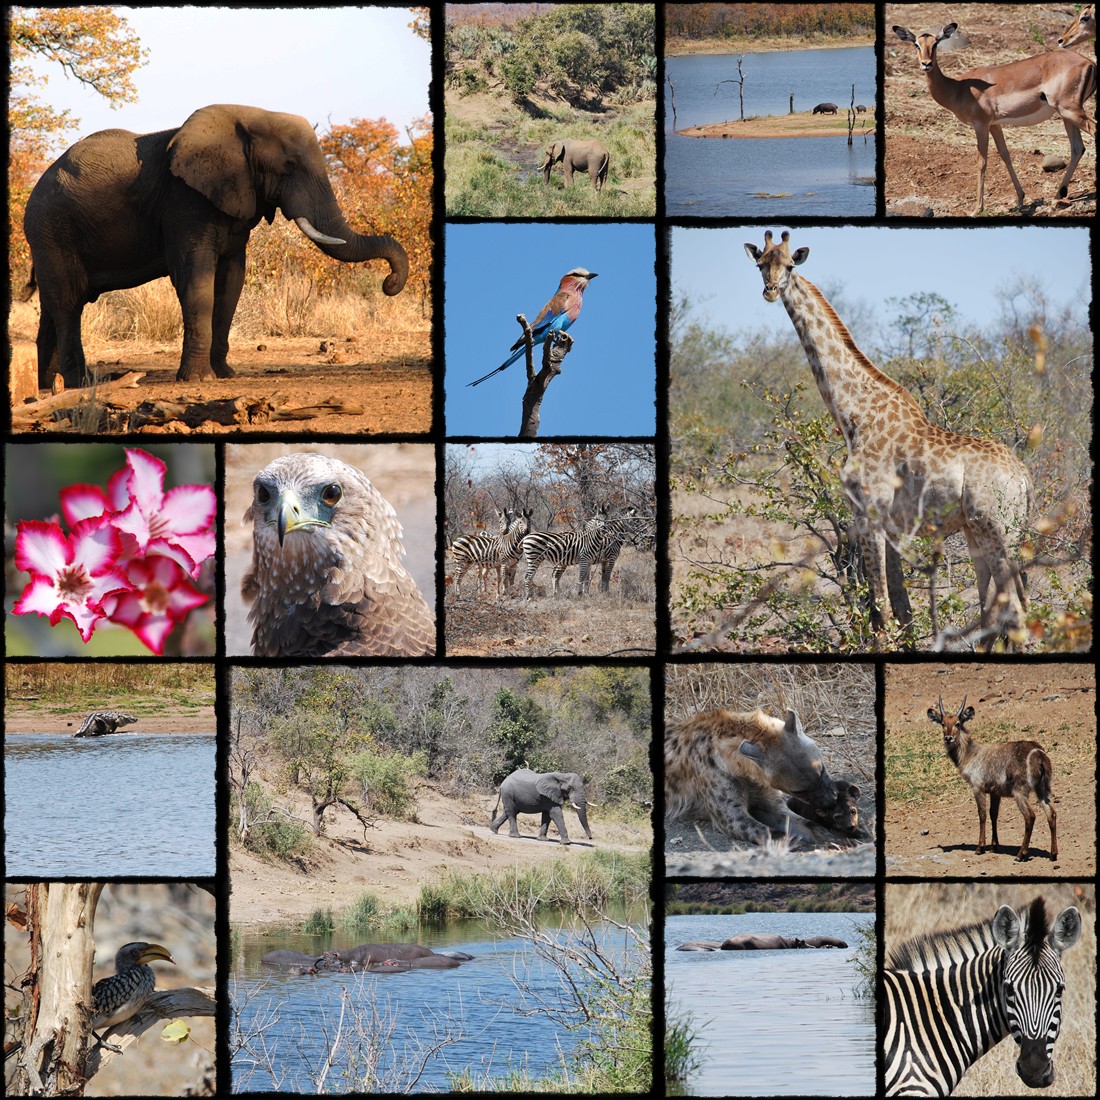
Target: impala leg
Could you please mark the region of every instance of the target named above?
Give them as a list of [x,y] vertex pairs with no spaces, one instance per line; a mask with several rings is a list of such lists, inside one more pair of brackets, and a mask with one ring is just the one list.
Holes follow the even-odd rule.
[[1081,135],[1081,127],[1067,118],[1063,118],[1063,123],[1070,141],[1071,155],[1067,169],[1059,188],[1057,197],[1059,201],[1067,200],[1069,185],[1085,150],[1084,142]]
[[983,854],[986,844],[987,797],[985,793],[977,789],[974,794],[979,820],[979,837],[976,854]]
[[984,212],[984,196],[987,161],[989,132],[988,128],[975,126],[979,163],[978,186],[978,202],[976,208],[972,211],[972,215],[978,215]]
[[1016,174],[1007,145],[1004,138],[1001,126],[993,124],[989,128],[997,149],[1007,169],[1016,192],[1018,206],[1022,207],[1026,204],[1024,190]]

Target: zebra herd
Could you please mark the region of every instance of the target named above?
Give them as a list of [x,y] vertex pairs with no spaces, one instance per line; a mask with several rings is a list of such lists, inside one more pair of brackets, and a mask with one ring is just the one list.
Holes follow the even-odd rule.
[[1019,1046],[1016,1073],[1029,1088],[1046,1088],[1054,1082],[1053,1048],[1060,1029],[1064,977],[1060,956],[1077,942],[1083,929],[1079,910],[1070,906],[1050,922],[1043,899],[1037,898],[1020,912],[1003,905],[991,921],[916,939],[891,952],[884,974],[885,1006],[885,1091],[887,1096],[949,1096],[972,1065],[1010,1033]]
[[655,545],[655,525],[653,519],[639,513],[637,507],[630,507],[609,519],[609,506],[599,506],[594,516],[578,531],[530,531],[532,510],[497,510],[498,534],[480,533],[456,538],[450,548],[454,560],[453,583],[456,594],[461,595],[461,580],[472,567],[477,566],[480,574],[480,588],[484,588],[490,569],[497,570],[497,596],[502,596],[522,559],[524,598],[530,601],[534,592],[534,579],[540,565],[546,560],[552,567],[554,596],[559,596],[561,577],[569,566],[579,565],[578,597],[589,593],[592,567],[598,565],[601,571],[600,591],[609,592],[611,575],[623,545],[630,544],[643,552],[652,552]]

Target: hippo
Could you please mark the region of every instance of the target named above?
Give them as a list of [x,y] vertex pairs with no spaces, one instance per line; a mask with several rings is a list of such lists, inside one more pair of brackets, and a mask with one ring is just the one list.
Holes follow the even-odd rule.
[[863,104],[857,104],[855,108],[857,114],[866,113],[867,107]]
[[805,941],[807,946],[815,948],[847,948],[848,944],[844,941],[836,937],[826,936],[817,936],[809,938]]
[[799,938],[790,938],[772,934],[743,933],[733,936],[725,940],[720,946],[720,950],[765,950],[807,948],[807,942]]
[[310,972],[317,973],[318,964],[325,956],[313,956],[290,950],[275,950],[264,955],[261,960],[262,965],[270,968],[286,970],[293,973]]
[[462,951],[436,952],[417,944],[383,944],[369,943],[350,948],[335,949],[332,953],[341,963],[356,970],[369,970],[375,964],[407,963],[409,969],[448,969],[456,967],[462,962],[470,961],[474,957]]
[[689,952],[709,952],[718,951],[721,946],[720,941],[691,941],[680,945],[674,950]]
[[838,106],[834,103],[820,103],[813,108],[812,114],[816,115],[817,113],[828,114],[838,114]]

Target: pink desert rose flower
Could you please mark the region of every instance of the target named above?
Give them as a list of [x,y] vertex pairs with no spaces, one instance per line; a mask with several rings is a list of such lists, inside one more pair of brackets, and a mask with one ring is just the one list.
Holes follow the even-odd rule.
[[32,573],[32,578],[13,610],[17,614],[36,613],[48,617],[51,625],[56,625],[63,616],[74,622],[85,642],[89,640],[99,619],[103,617],[102,602],[107,596],[130,587],[130,582],[116,564],[121,548],[121,537],[115,529],[93,519],[77,522],[70,536],[66,536],[57,524],[34,521],[20,522],[16,546],[16,568]]
[[216,495],[209,485],[183,485],[164,492],[165,463],[140,449],[126,449],[126,466],[111,476],[106,491],[97,486],[76,483],[61,490],[62,512],[73,533],[66,537],[58,522],[27,521],[20,523],[16,546],[16,565],[33,576],[14,610],[16,614],[37,613],[49,617],[52,626],[65,617],[72,619],[86,643],[103,617],[130,628],[149,649],[160,656],[172,627],[208,599],[190,583],[215,550]]
[[103,602],[104,611],[110,620],[128,627],[156,655],[161,655],[167,638],[176,622],[182,621],[190,611],[206,602],[207,597],[195,589],[190,583],[188,567],[181,566],[177,558],[148,553],[143,559],[131,561],[126,567],[126,576],[132,587],[127,590],[108,595]]

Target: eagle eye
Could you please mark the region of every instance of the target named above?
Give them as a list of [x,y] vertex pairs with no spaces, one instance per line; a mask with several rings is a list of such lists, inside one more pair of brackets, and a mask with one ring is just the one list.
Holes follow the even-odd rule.
[[342,488],[337,484],[334,483],[327,486],[322,493],[322,499],[325,504],[329,506],[334,506],[342,499]]
[[257,484],[255,491],[256,501],[262,505],[266,505],[271,500],[271,494],[269,489],[265,486],[261,484]]

